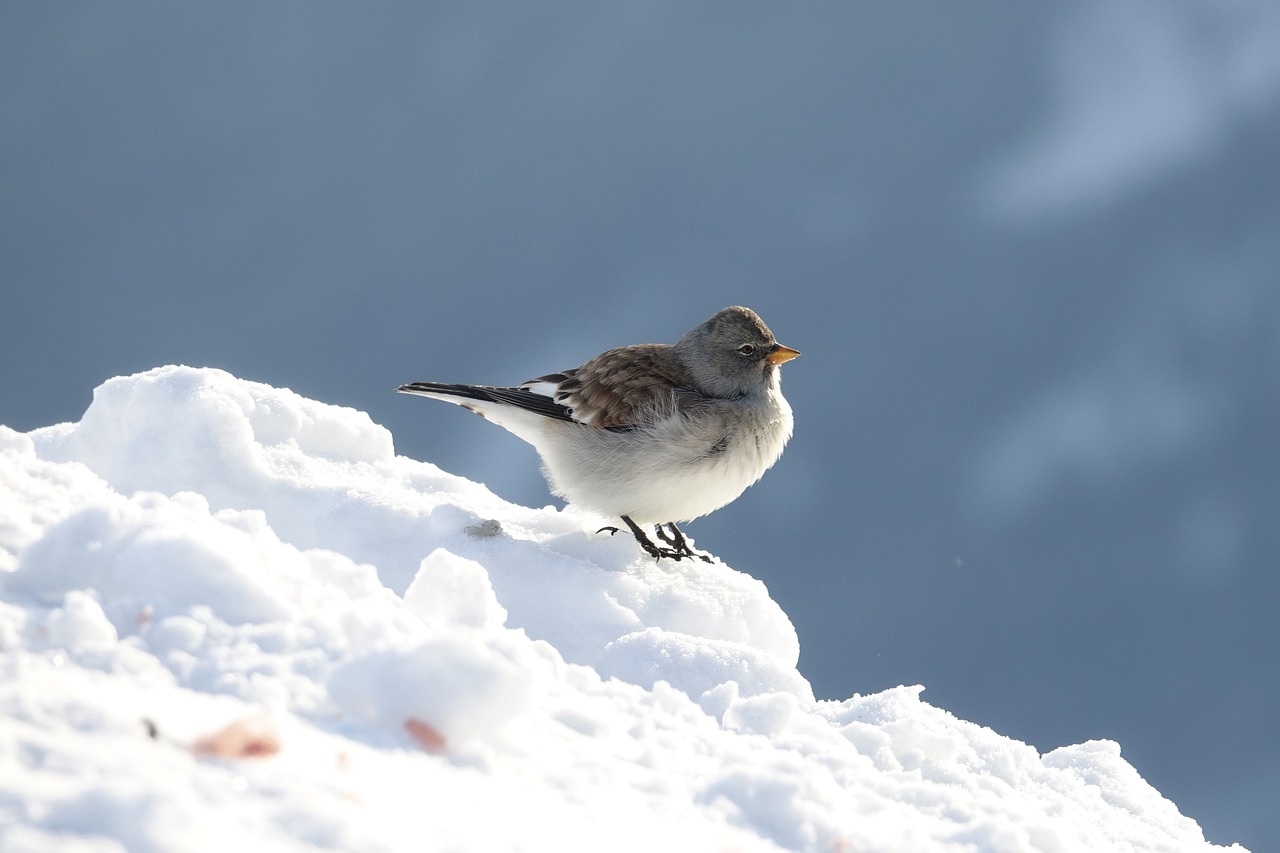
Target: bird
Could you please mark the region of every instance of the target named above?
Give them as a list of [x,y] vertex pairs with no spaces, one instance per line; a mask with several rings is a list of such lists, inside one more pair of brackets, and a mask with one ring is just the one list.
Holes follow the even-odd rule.
[[[576,367],[508,386],[412,382],[394,390],[457,404],[510,431],[537,449],[550,490],[569,504],[624,522],[644,552],[655,558],[712,560],[707,554],[694,550],[677,525],[712,513],[736,499],[778,460],[793,431],[793,412],[780,390],[780,366],[801,354],[779,343],[764,321],[750,308],[730,305],[688,331],[674,344],[646,343],[610,349]],[[596,532],[618,533],[619,528],[607,525]],[[644,528],[652,525],[658,543],[649,538]]]

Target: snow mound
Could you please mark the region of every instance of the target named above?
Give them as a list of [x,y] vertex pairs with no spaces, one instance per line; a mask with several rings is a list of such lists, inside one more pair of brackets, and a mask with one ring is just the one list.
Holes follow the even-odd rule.
[[0,429],[0,850],[274,850],[648,850],[661,846],[692,850],[1210,850],[1198,827],[1139,777],[1108,741],[1067,747],[1045,754],[928,705],[909,686],[840,702],[818,701],[796,667],[799,650],[795,629],[761,583],[722,564],[654,562],[627,537],[595,535],[603,520],[574,511],[517,507],[435,466],[395,456],[391,435],[366,415],[208,369],[166,367],[102,384],[81,421],[23,433]]

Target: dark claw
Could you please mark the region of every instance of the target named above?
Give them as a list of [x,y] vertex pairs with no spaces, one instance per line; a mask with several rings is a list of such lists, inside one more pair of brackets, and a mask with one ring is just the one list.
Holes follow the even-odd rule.
[[619,532],[619,528],[611,526],[605,526],[595,531],[597,535],[598,534],[607,531],[609,532],[611,536]]
[[712,562],[712,558],[708,555],[693,550],[682,533],[674,523],[669,522],[665,525],[656,525],[655,529],[658,537],[669,544],[678,552],[690,558],[696,557],[706,562]]
[[685,558],[697,558],[709,563],[713,561],[710,556],[693,550],[674,523],[659,524],[655,526],[655,532],[658,538],[669,547],[663,547],[656,544],[627,516],[622,516],[622,520],[627,524],[640,546],[650,555],[658,559],[665,557],[678,561]]

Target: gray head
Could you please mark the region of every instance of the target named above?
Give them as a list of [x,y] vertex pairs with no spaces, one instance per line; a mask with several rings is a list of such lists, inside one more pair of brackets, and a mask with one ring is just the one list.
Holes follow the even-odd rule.
[[725,397],[748,393],[761,393],[775,380],[779,365],[799,355],[797,351],[779,344],[769,329],[756,313],[745,307],[733,306],[721,310],[687,333],[674,347],[685,366],[693,375],[697,389],[712,396]]

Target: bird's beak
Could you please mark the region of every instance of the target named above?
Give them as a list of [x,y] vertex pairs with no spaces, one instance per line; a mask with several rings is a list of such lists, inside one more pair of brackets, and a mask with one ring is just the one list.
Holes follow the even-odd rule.
[[801,352],[776,343],[774,347],[766,357],[766,361],[772,365],[779,365],[795,358],[799,356]]

